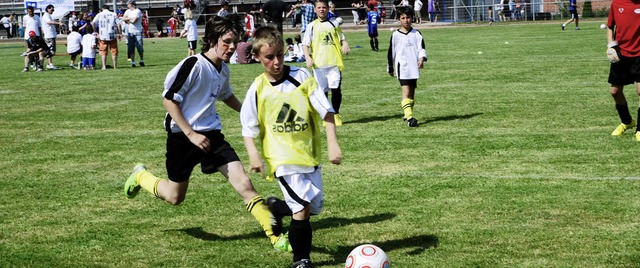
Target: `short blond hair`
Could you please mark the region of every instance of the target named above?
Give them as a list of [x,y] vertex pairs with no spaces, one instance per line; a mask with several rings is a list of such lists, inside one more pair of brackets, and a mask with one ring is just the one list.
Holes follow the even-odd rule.
[[280,32],[276,28],[268,26],[258,28],[254,34],[252,41],[252,53],[255,55],[259,55],[260,50],[263,46],[268,45],[273,45],[282,47],[284,50],[284,43],[283,38]]
[[189,8],[184,14],[184,18],[187,20],[189,20],[193,19],[193,14],[191,10]]

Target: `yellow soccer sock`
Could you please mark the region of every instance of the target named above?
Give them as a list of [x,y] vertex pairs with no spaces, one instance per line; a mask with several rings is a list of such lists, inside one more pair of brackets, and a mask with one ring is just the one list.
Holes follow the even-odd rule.
[[404,115],[404,118],[407,119],[413,118],[413,112],[414,100],[412,99],[403,99],[401,103]]
[[258,195],[251,199],[249,203],[246,204],[246,210],[250,212],[254,217],[258,221],[262,227],[265,233],[270,240],[273,245],[278,241],[279,237],[274,235],[271,224],[275,221],[274,217],[270,211],[265,203],[264,199]]
[[141,171],[136,176],[136,180],[139,185],[144,189],[153,194],[155,195],[153,196],[159,197],[158,190],[158,185],[163,179],[159,178],[155,176],[151,173],[147,171]]

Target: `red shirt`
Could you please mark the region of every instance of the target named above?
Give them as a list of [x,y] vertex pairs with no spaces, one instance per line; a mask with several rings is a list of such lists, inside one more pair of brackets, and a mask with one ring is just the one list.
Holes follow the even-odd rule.
[[640,57],[640,0],[612,0],[607,24],[610,28],[615,26],[615,41],[618,42],[621,55],[627,57]]
[[173,17],[169,19],[168,22],[170,26],[170,28],[175,29],[178,21],[176,18]]

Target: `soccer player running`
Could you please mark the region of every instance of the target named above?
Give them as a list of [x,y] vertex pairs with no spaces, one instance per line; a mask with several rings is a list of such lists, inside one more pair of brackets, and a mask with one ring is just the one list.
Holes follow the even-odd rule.
[[[292,216],[288,234],[293,253],[293,268],[303,268],[312,267],[310,256],[312,241],[312,229],[309,216],[319,214],[323,207],[323,191],[320,161],[322,133],[318,122],[325,119],[329,162],[339,165],[343,157],[337,141],[333,110],[322,89],[306,69],[284,65],[284,43],[281,35],[274,27],[263,27],[256,31],[253,41],[253,52],[255,57],[263,66],[264,72],[255,79],[246,94],[241,112],[242,133],[249,157],[252,171],[267,174],[269,179],[277,178],[284,197],[284,201],[273,197],[266,199],[279,224],[283,216]],[[262,147],[262,153],[257,149],[254,139],[258,139]]]
[[239,112],[242,104],[235,96],[229,82],[229,69],[225,62],[232,56],[241,37],[244,33],[242,24],[237,14],[224,17],[215,16],[206,23],[202,49],[202,53],[184,59],[168,73],[164,85],[163,104],[168,112],[165,119],[165,126],[168,133],[167,141],[166,166],[169,179],[162,179],[153,175],[141,164],[137,164],[124,186],[124,192],[128,198],[134,198],[142,187],[157,197],[173,205],[178,205],[184,201],[189,184],[189,179],[194,167],[199,164],[203,173],[210,174],[220,172],[240,195],[246,205],[246,209],[256,218],[276,249],[286,251],[290,248],[289,243],[284,235],[274,232],[271,224],[275,223],[275,219],[262,198],[256,191],[244,169],[237,154],[221,133],[222,125],[216,109],[216,100],[220,100],[233,109]]
[[[640,96],[640,59],[640,16],[637,11],[640,10],[640,2],[635,0],[614,0],[611,4],[607,26],[607,39],[608,43],[607,56],[611,63],[608,80],[611,85],[610,92],[614,99],[621,124],[612,132],[611,136],[621,136],[626,130],[636,127],[635,139],[640,142],[640,128],[636,126],[636,121],[632,119],[623,90],[625,85],[636,83],[636,93]],[[638,108],[638,116],[640,119],[640,108]]]
[[569,0],[569,11],[571,18],[561,25],[561,29],[564,30],[566,26],[575,20],[576,28],[574,29],[579,30],[580,30],[579,25],[579,17],[577,11],[577,0]]
[[308,25],[302,40],[303,50],[308,68],[314,68],[313,73],[316,80],[327,96],[329,91],[331,91],[331,102],[335,111],[335,122],[336,126],[342,126],[342,119],[339,113],[342,100],[341,85],[342,78],[341,72],[344,67],[342,53],[346,55],[351,51],[342,31],[336,21],[332,21],[328,19],[328,5],[326,0],[319,0],[314,3],[314,8],[318,18]]
[[388,61],[387,69],[390,76],[394,76],[395,72],[400,83],[402,91],[402,99],[401,104],[404,115],[404,121],[406,121],[409,127],[414,127],[418,126],[418,121],[413,115],[413,111],[415,91],[420,72],[427,60],[427,55],[423,38],[420,32],[412,27],[413,9],[398,9],[399,18],[401,27],[392,33],[387,57]]

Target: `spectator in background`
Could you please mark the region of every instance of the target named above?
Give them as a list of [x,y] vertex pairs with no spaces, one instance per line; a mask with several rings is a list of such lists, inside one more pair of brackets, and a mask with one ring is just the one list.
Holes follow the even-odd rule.
[[292,23],[292,28],[296,28],[298,27],[297,24],[300,23],[301,23],[301,13],[302,13],[299,3],[300,5],[300,0],[297,0],[295,4],[291,7],[290,11],[287,13],[286,17],[291,17]]
[[358,12],[359,6],[360,8],[360,4],[359,0],[353,0],[351,4],[352,8],[351,10],[353,18],[354,24],[358,25],[360,20]]
[[170,19],[168,21],[170,30],[168,34],[171,37],[176,37],[178,36],[177,29],[177,25],[179,24],[179,20],[177,19],[175,15],[172,15]]
[[25,42],[26,42],[30,39],[29,35],[32,31],[34,32],[35,36],[41,37],[40,32],[41,34],[40,27],[41,23],[39,15],[35,15],[33,6],[29,6],[28,8],[27,6],[27,15],[23,17],[23,24],[25,35]]
[[11,22],[9,16],[10,15],[4,15],[0,20],[0,24],[2,24],[3,28],[6,30],[7,38],[11,38],[12,37],[11,32]]
[[283,31],[283,16],[291,9],[288,5],[281,0],[270,0],[265,3],[262,7],[260,11],[264,14],[267,20],[269,26],[276,28],[282,35]]
[[436,15],[435,1],[437,0],[428,0],[427,5],[427,9],[429,16],[429,21],[434,23]]
[[106,68],[106,61],[107,51],[110,51],[112,57],[113,67],[115,70],[117,67],[118,45],[117,41],[121,36],[121,30],[117,22],[117,15],[109,10],[109,5],[104,4],[102,8],[102,11],[96,15],[92,22],[92,28],[95,29],[97,28],[99,32],[99,51],[101,56],[102,68],[104,71]]
[[78,33],[77,29],[78,30],[77,26],[72,26],[71,31],[67,36],[67,53],[70,55],[71,59],[69,67],[73,69],[75,69],[76,68],[75,63],[77,56],[81,54],[82,52],[82,36]]
[[164,31],[163,27],[164,21],[162,18],[158,17],[155,22],[157,29],[156,36],[158,37],[162,37],[164,35]]
[[76,23],[76,24],[78,27],[78,32],[83,36],[87,33],[86,28],[90,23],[89,17],[87,12],[82,12],[80,18]]
[[302,16],[301,31],[303,34],[306,30],[306,27],[313,21],[317,18],[317,15],[314,10],[314,5],[307,0],[302,0],[302,4],[299,4],[301,11]]
[[414,5],[415,18],[414,18],[417,24],[421,24],[422,22],[421,15],[421,11],[423,4],[424,3],[420,0],[415,0]]
[[364,25],[368,23],[366,22],[367,16],[367,5],[365,0],[360,0],[360,2],[358,10],[359,24],[360,24]]
[[128,60],[132,67],[136,67],[135,60],[135,50],[137,50],[140,58],[139,64],[141,67],[145,67],[144,58],[143,35],[142,22],[142,12],[137,8],[135,0],[128,0],[127,5],[128,9],[126,10],[122,19],[126,23],[127,31],[127,52]]
[[44,35],[45,42],[47,43],[49,53],[47,53],[47,64],[46,69],[51,70],[58,70],[60,69],[53,64],[52,59],[56,52],[56,48],[57,46],[56,42],[57,34],[57,30],[56,26],[61,26],[65,25],[57,20],[53,19],[52,15],[55,9],[53,5],[49,4],[46,8],[42,18],[42,28]]
[[149,25],[149,21],[147,11],[143,12],[142,20],[143,36],[146,38],[150,38]]
[[75,25],[76,26],[78,25],[76,24],[78,19],[76,15],[76,12],[72,12],[69,17],[68,22],[68,26],[71,31]]
[[256,26],[256,19],[252,13],[250,12],[246,14],[244,19],[245,25],[245,31],[246,35],[250,38],[252,37],[254,32],[255,32]]
[[196,55],[196,51],[197,45],[198,35],[196,22],[193,17],[192,11],[189,8],[185,13],[185,26],[180,36],[182,38],[186,37],[188,44],[188,56]]
[[228,9],[229,6],[228,3],[229,2],[223,1],[221,5],[221,9],[217,12],[217,16],[224,17],[228,15],[229,14]]
[[27,51],[21,55],[25,56],[25,66],[22,72],[29,72],[29,64],[31,57],[37,57],[36,62],[37,72],[42,71],[42,66],[44,59],[44,57],[47,52],[47,45],[44,40],[44,39],[36,35],[35,31],[29,31],[25,36],[29,37],[26,39]]

